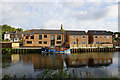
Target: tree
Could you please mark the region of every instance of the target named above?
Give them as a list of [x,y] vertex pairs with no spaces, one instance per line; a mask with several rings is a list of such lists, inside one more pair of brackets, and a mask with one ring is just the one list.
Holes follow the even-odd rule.
[[23,31],[23,29],[21,28],[17,28],[17,29],[6,24],[4,25],[0,25],[0,40],[4,40],[4,33],[7,31],[17,31],[15,30]]
[[22,28],[18,28],[15,30],[19,31],[23,31],[23,29]]

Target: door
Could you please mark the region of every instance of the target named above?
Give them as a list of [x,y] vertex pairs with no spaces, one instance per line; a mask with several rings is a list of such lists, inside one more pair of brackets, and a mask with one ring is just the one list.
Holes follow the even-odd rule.
[[51,46],[54,46],[55,44],[55,35],[51,35]]

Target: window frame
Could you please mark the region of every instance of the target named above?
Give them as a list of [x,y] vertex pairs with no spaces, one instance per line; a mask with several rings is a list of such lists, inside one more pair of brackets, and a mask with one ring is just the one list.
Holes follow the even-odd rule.
[[[32,42],[33,41],[26,41],[27,44],[32,44]],[[31,42],[31,43],[27,43],[30,42]]]
[[[61,35],[57,35],[57,40],[61,40]],[[58,36],[59,36],[59,37],[58,38]]]
[[100,42],[98,41],[96,41],[96,44],[100,44]]
[[84,41],[82,41],[82,44],[86,44],[86,42]]
[[98,37],[99,36],[95,36],[96,40]]
[[[39,40],[43,39],[42,38],[42,35],[40,35],[39,34]],[[40,37],[41,36],[41,39]]]
[[103,37],[106,38],[106,36]]
[[[72,45],[74,45],[77,43],[74,41],[73,40]],[[74,43],[75,44],[73,44],[73,43]]]
[[[42,41],[39,41],[39,45],[40,44],[42,44]],[[41,42],[41,43],[40,43],[40,42]]]
[[86,38],[85,34],[84,36],[83,34],[82,38]]
[[16,37],[18,37],[18,34],[16,34]]
[[75,39],[75,35],[72,35],[72,38]]
[[106,37],[109,39],[112,37],[108,36]]
[[[44,39],[45,38],[47,38],[47,35],[44,35]],[[46,36],[46,37],[45,37],[45,36]]]
[[[61,44],[61,43],[62,42],[61,41],[56,41],[57,44],[60,44]],[[60,43],[59,43],[57,42],[60,42]]]
[[[47,44],[47,41],[42,42],[45,44],[46,44]],[[46,42],[46,43],[45,43],[45,42]]]

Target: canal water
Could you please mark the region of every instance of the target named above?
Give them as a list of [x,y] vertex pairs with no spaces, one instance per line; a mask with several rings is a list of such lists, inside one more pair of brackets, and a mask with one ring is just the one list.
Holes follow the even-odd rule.
[[64,54],[54,55],[53,54],[49,55],[43,55],[39,53],[38,54],[32,53],[34,54],[6,54],[2,55],[2,74],[3,76],[7,74],[8,75],[16,75],[18,79],[19,78],[24,77],[22,76],[26,75],[26,78],[35,78],[44,71],[47,70],[51,70],[55,72],[61,67],[63,70],[64,71],[68,71],[66,72],[72,74],[74,69],[76,75],[80,78],[85,77],[89,74],[90,77],[100,78],[101,77],[105,77],[118,76],[119,71],[118,68],[119,67],[118,64],[118,58],[119,52],[93,52],[95,53],[91,52],[93,53],[75,53],[68,55]]

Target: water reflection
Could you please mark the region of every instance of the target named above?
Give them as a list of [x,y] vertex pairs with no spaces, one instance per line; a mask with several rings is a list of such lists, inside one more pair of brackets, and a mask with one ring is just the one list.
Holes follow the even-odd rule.
[[[106,76],[110,71],[111,73],[117,75],[117,70],[118,64],[115,62],[117,62],[116,58],[118,58],[116,53],[110,52],[112,53],[86,53],[66,55],[49,55],[33,54],[16,54],[6,55],[2,55],[2,60],[3,74],[17,74],[18,76],[26,74],[28,74],[28,78],[32,75],[34,77],[40,72],[44,70],[44,69],[48,69],[55,70],[61,67],[64,69],[68,69],[68,72],[72,72],[72,69],[76,69],[78,72],[79,74],[80,70],[82,72],[90,71],[88,72],[93,72],[95,74],[99,73],[101,74],[105,73],[104,76]],[[102,74],[101,76],[103,76]]]
[[63,59],[61,55],[45,55],[35,54],[31,54],[31,56],[29,56],[23,55],[23,62],[26,62],[24,63],[28,62],[32,62],[33,64],[34,70],[45,69],[56,69],[60,67],[63,67]]
[[92,54],[88,53],[83,53],[85,54],[72,54],[68,57],[65,59],[67,66],[68,67],[78,67],[85,66],[94,67],[107,66],[111,64],[112,64],[112,58],[113,54],[111,53],[101,54],[103,53],[90,53]]
[[[2,62],[3,60],[3,66],[9,66],[11,62],[12,63],[16,63],[20,61],[22,61],[24,65],[31,64],[33,64],[34,70],[45,69],[57,69],[61,67],[64,67],[66,65],[68,67],[79,67],[86,66],[93,67],[108,66],[113,63],[112,62],[113,53],[105,53],[107,54],[101,53],[81,53],[83,54],[79,54],[63,55],[49,55],[33,54],[22,54],[24,55],[20,54],[22,55],[18,54],[14,54],[8,55],[7,56],[3,55]],[[66,64],[63,63],[65,62]]]

